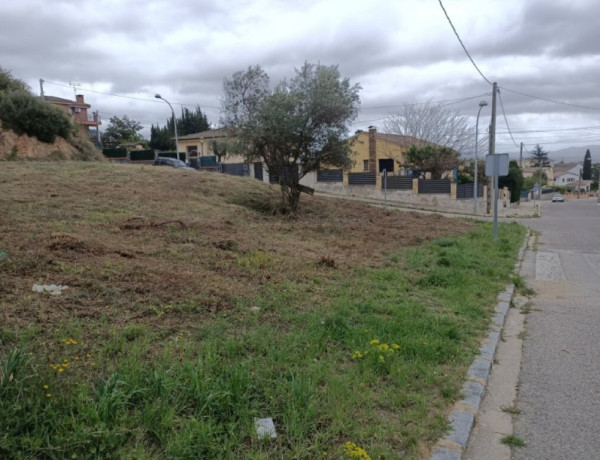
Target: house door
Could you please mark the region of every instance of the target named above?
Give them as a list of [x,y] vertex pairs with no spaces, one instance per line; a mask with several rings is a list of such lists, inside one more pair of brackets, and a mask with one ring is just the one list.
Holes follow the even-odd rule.
[[392,159],[379,159],[379,172],[381,172],[385,169],[387,172],[389,174],[394,172],[394,160]]

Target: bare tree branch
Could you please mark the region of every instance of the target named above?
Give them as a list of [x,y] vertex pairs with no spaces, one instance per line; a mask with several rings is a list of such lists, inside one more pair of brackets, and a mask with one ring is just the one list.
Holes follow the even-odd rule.
[[[405,105],[400,112],[390,114],[384,122],[384,132],[414,137],[422,142],[416,142],[416,147],[422,147],[430,143],[449,148],[465,156],[471,156],[475,148],[475,123],[468,117],[453,109],[445,107],[430,100],[422,104],[414,103]],[[481,129],[479,135],[479,150],[483,150],[487,143],[485,130]]]

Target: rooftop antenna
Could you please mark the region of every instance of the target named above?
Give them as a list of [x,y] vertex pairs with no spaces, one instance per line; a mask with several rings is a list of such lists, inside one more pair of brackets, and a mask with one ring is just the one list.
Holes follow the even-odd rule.
[[69,82],[69,85],[73,87],[74,93],[74,97],[76,100],[77,92],[77,87],[81,85],[81,83],[77,82]]

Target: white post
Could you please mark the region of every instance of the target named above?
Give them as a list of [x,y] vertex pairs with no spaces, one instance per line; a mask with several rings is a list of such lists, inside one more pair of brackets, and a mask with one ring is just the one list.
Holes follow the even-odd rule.
[[479,104],[479,108],[477,116],[476,125],[475,148],[475,155],[474,178],[474,187],[473,196],[474,204],[473,202],[474,208],[474,214],[476,215],[478,212],[478,125],[480,113],[482,108],[488,105],[486,101],[482,100]]

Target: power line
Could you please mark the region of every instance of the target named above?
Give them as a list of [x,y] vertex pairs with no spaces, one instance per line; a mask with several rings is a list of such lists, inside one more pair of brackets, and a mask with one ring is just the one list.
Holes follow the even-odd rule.
[[475,96],[471,96],[464,98],[457,99],[435,100],[431,100],[422,102],[418,102],[408,103],[400,105],[382,106],[373,106],[359,107],[359,110],[381,109],[400,108],[411,106],[414,106],[430,104],[439,104],[448,103],[445,105],[449,105],[466,101],[490,95],[492,93],[485,93]]
[[[141,101],[157,103],[161,103],[162,102],[155,99],[143,98],[133,96],[129,96],[106,92],[99,91],[81,87],[77,86],[67,85],[44,80],[44,83],[52,84],[58,86],[69,88],[77,88],[82,91],[112,96],[115,97],[123,98]],[[176,102],[172,102],[173,105],[177,105],[185,107],[194,107],[194,104],[187,104]],[[213,108],[218,109],[221,107],[205,105],[200,107],[209,108]]]
[[517,131],[513,130],[512,132],[515,134],[520,133],[548,133],[566,131],[594,130],[600,130],[600,126],[587,126],[585,127],[562,128],[550,129],[552,128],[547,128],[532,130],[521,130]]
[[510,128],[505,112],[502,99],[501,93],[502,92],[498,91],[498,94],[501,107],[503,115],[507,128],[509,134],[511,138],[514,145],[518,147],[521,147],[516,142],[510,129]]
[[477,71],[481,76],[488,84],[493,85],[486,77],[478,67],[471,56],[466,47],[462,41],[451,20],[441,0],[438,0],[441,7],[444,13],[458,40],[469,59]]
[[593,107],[581,105],[573,104],[562,101],[555,100],[532,95],[514,90],[502,87],[503,90],[527,97],[539,100],[553,103],[577,108],[581,108],[589,110],[600,111],[600,108]]

